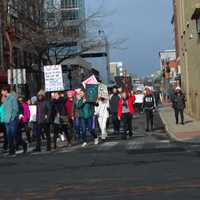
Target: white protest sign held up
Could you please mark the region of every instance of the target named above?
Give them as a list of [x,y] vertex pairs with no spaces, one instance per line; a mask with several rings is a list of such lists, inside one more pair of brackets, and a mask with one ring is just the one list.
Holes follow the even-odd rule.
[[63,91],[64,89],[63,79],[62,72],[62,66],[60,65],[47,65],[49,66],[44,66],[45,85],[45,91],[49,92],[56,91]]
[[98,85],[98,97],[104,98],[107,99],[109,98],[108,90],[106,85],[101,83],[101,84]]

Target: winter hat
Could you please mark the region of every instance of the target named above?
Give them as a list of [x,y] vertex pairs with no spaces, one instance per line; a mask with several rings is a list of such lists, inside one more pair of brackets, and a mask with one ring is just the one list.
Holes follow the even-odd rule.
[[34,95],[31,99],[32,104],[35,104],[37,101],[37,97],[35,96]]
[[45,96],[45,91],[44,90],[40,90],[37,95],[40,96]]
[[181,88],[180,87],[176,87],[176,89],[174,90],[178,91],[176,90],[181,90]]

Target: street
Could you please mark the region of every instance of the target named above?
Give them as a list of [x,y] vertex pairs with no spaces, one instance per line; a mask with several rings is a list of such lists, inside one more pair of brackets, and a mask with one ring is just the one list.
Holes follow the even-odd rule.
[[156,114],[156,131],[147,135],[144,131],[144,116],[137,117],[134,121],[136,125],[135,135],[131,140],[123,141],[116,137],[112,137],[108,142],[95,146],[91,143],[88,147],[84,148],[77,146],[48,153],[44,152],[40,154],[19,155],[15,158],[9,158],[5,157],[0,159],[0,190],[1,194],[0,199],[5,200],[13,199],[22,200],[62,199],[79,200],[89,200],[104,199],[108,200],[119,199],[147,199],[151,200],[156,199],[163,199],[190,200],[199,198],[200,180],[198,173],[200,161],[198,151],[191,151],[186,148],[182,148],[170,143],[160,123],[158,114]]

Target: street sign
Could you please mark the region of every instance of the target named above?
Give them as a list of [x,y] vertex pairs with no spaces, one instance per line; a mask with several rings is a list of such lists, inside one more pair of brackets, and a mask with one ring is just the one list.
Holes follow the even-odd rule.
[[63,91],[64,89],[63,79],[62,70],[62,66],[60,65],[47,65],[49,66],[44,66],[45,85],[45,90],[46,92],[59,91]]

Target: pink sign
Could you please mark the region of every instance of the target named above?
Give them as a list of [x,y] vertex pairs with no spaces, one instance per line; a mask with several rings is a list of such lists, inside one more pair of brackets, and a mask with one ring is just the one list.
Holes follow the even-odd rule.
[[89,77],[89,78],[82,82],[82,83],[84,87],[85,89],[86,87],[86,85],[94,84],[98,84],[98,82],[95,76],[93,75]]

